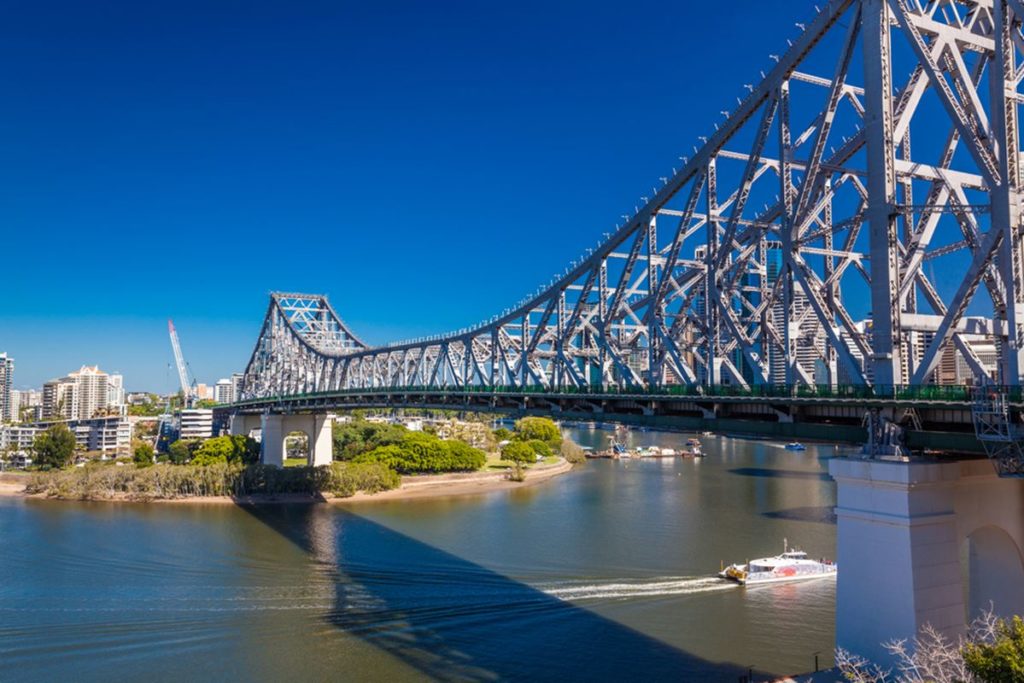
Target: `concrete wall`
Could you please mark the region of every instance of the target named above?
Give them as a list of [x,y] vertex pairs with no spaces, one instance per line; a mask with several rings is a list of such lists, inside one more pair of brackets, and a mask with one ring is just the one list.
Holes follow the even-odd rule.
[[830,461],[830,472],[838,484],[838,526],[837,645],[875,661],[888,662],[889,656],[881,644],[894,638],[912,638],[927,622],[952,639],[962,633],[971,615],[992,600],[998,613],[1019,613],[1024,605],[1024,561],[1019,550],[1024,547],[1024,479],[998,479],[989,461],[929,462],[900,462],[836,459]]
[[1005,616],[1015,614],[1024,615],[1024,504],[1024,480],[994,477],[990,463],[986,461],[961,462],[961,476],[955,491],[955,504],[961,565],[965,576],[965,602],[968,609],[968,618],[973,618],[980,609],[988,608],[991,600],[996,612]]

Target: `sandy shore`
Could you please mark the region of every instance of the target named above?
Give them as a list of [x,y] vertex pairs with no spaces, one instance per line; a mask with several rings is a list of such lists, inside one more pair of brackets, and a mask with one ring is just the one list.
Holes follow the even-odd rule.
[[[320,503],[353,504],[413,499],[470,495],[528,487],[541,483],[572,469],[572,465],[563,459],[554,464],[536,466],[528,470],[525,482],[514,482],[506,479],[503,471],[476,472],[470,473],[408,476],[402,477],[402,483],[399,488],[374,494],[358,493],[350,497],[340,497],[312,496],[301,494],[264,495],[240,497],[194,497],[140,501],[131,501],[127,499],[102,499],[111,502],[139,502],[169,504],[217,504]],[[23,491],[29,475],[18,473],[5,473],[0,476],[0,497],[16,497],[48,499],[44,494],[30,495]]]
[[402,484],[399,488],[374,494],[358,493],[350,497],[333,499],[332,502],[344,504],[451,496],[469,495],[481,493],[527,487],[541,483],[572,469],[572,464],[560,459],[556,464],[538,466],[528,469],[525,482],[514,482],[506,479],[504,471],[460,474],[426,475],[411,477],[403,477]]
[[24,492],[25,483],[21,482],[12,481],[5,476],[5,479],[0,480],[0,497],[7,496],[22,496],[26,495]]

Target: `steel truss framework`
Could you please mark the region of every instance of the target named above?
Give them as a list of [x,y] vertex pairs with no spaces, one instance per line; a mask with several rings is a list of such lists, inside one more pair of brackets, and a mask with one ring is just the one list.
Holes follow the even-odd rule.
[[[877,388],[930,383],[953,348],[978,381],[1019,386],[1024,368],[1024,275],[1022,271],[1019,109],[1021,102],[1024,0],[834,0],[826,4],[772,67],[693,153],[607,239],[534,296],[477,327],[429,339],[370,348],[349,332],[323,297],[275,294],[245,376],[243,398],[401,386],[476,387],[656,387],[665,385],[864,384]],[[994,362],[982,359],[970,339],[987,338],[996,350]]]

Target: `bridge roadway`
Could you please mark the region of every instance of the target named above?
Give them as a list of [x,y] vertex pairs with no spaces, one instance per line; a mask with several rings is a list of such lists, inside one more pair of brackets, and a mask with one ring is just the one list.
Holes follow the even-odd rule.
[[[972,406],[967,387],[895,387],[886,391],[858,386],[821,387],[755,386],[747,391],[732,387],[668,387],[656,390],[638,388],[627,390],[593,388],[547,391],[516,388],[393,387],[317,392],[245,400],[216,409],[220,415],[317,414],[339,410],[364,409],[441,409],[499,413],[509,415],[548,414],[565,419],[594,420],[677,429],[688,429],[784,438],[793,437],[865,443],[865,424],[871,412],[884,412],[902,423],[906,447],[917,450],[932,449],[961,453],[982,452],[972,427]],[[1019,412],[1024,406],[1017,395],[1010,406]]]

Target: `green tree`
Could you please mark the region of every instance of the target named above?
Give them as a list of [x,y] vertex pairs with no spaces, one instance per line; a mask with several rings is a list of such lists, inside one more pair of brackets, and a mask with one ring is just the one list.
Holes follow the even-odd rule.
[[227,463],[234,452],[234,445],[231,441],[230,437],[221,436],[205,440],[196,451],[192,460],[192,464],[203,466],[218,463]]
[[528,464],[536,462],[536,453],[532,447],[527,443],[520,441],[512,441],[506,445],[502,451],[502,459],[519,464]]
[[988,643],[969,643],[964,647],[963,656],[967,669],[980,680],[990,683],[1021,683],[1024,679],[1024,619],[1015,615],[1010,622],[1000,619],[997,624],[995,641]]
[[65,423],[57,423],[35,437],[33,444],[36,462],[44,468],[63,468],[70,463],[76,444],[75,436]]
[[259,445],[252,439],[244,435],[225,435],[208,439],[201,443],[195,451],[191,461],[192,464],[203,466],[219,463],[229,463],[252,464],[259,460]]
[[128,414],[132,416],[159,416],[163,411],[163,407],[154,403],[144,403],[139,405],[132,405],[128,406]]
[[150,444],[143,442],[136,443],[133,453],[133,460],[138,467],[149,467],[153,465],[153,460],[154,452],[153,448]]
[[451,469],[454,471],[470,471],[479,469],[486,464],[486,454],[481,450],[471,446],[463,441],[455,440],[450,440],[443,443],[447,445],[451,455]]
[[379,462],[401,473],[417,473],[463,471],[473,471],[485,465],[486,457],[483,452],[460,441],[444,441],[433,435],[423,432],[409,432],[397,443],[383,445],[355,457],[353,462]]
[[524,442],[533,450],[535,454],[545,458],[552,455],[552,449],[548,442],[537,439],[531,439],[531,440]]
[[494,430],[494,435],[495,439],[499,442],[509,440],[513,437],[512,431],[504,427]]
[[552,419],[540,417],[525,417],[515,422],[516,438],[523,441],[540,440],[546,442],[553,448],[558,448],[561,444],[561,437],[559,429]]
[[335,423],[332,429],[333,456],[335,460],[350,460],[361,454],[371,451],[378,447],[395,444],[401,441],[409,431],[403,426],[369,422],[362,419],[341,423]]
[[188,441],[184,440],[177,440],[170,444],[168,448],[168,456],[171,463],[181,465],[187,463],[192,457],[192,449]]
[[240,462],[247,465],[259,463],[260,457],[260,444],[254,439],[246,435],[231,435],[230,438],[233,448],[232,454],[229,459],[232,462]]

